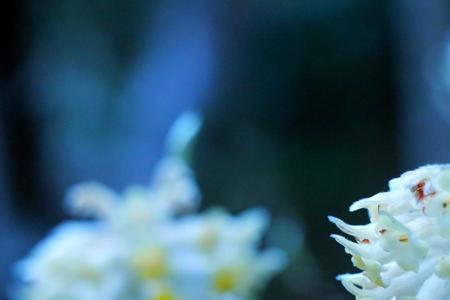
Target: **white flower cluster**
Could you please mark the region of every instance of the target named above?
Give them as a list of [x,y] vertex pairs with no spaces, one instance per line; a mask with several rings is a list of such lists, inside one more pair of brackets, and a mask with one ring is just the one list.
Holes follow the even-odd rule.
[[29,257],[18,263],[18,275],[22,282],[16,294],[18,299],[30,300],[230,300],[253,299],[271,277],[283,268],[285,261],[284,253],[277,249],[260,249],[260,240],[268,222],[267,213],[262,209],[253,209],[234,217],[219,209],[211,210],[204,213],[195,213],[199,203],[199,193],[190,170],[183,160],[175,156],[169,157],[159,164],[153,183],[148,186],[132,186],[120,195],[97,183],[87,183],[76,186],[69,191],[67,199],[68,209],[78,215],[91,218],[90,220],[66,222],[56,228],[52,234],[35,248]]
[[339,235],[333,235],[337,242],[343,245],[347,253],[351,254],[353,264],[363,272],[356,274],[345,274],[338,277],[344,287],[359,300],[404,300],[408,299],[427,300],[450,300],[450,165],[430,165],[408,172],[389,182],[389,191],[377,194],[372,197],[358,201],[350,206],[350,212],[364,208],[369,211],[370,223],[366,225],[350,225],[332,216],[329,220],[345,233],[353,237],[357,241],[352,241]]

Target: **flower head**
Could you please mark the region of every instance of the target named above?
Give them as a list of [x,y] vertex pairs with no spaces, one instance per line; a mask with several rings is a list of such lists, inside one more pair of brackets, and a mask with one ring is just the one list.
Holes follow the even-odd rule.
[[86,221],[66,222],[56,228],[51,235],[35,247],[30,256],[19,262],[17,269],[18,276],[22,282],[17,294],[19,300],[95,300],[99,299],[116,300],[196,300],[200,299],[235,300],[251,299],[263,287],[273,274],[281,270],[285,263],[284,253],[277,249],[260,249],[260,241],[268,223],[268,213],[262,209],[253,209],[234,217],[220,208],[202,213],[196,213],[200,196],[192,171],[181,154],[180,145],[189,145],[185,135],[171,135],[172,139],[176,136],[184,137],[183,143],[172,142],[180,155],[170,154],[159,164],[151,184],[143,186],[130,186],[122,193],[118,193],[98,183],[90,182],[78,185],[70,189],[66,198],[66,206],[73,215],[92,218]]
[[331,235],[337,242],[344,246],[346,252],[351,255],[353,264],[363,272],[355,274],[346,274],[338,276],[344,287],[358,299],[373,300],[409,299],[428,300],[450,299],[450,165],[430,165],[405,173],[389,182],[389,191],[380,193],[368,198],[360,200],[350,206],[350,211],[368,209],[370,222],[366,225],[350,225],[334,217],[328,219],[353,240],[337,235]]

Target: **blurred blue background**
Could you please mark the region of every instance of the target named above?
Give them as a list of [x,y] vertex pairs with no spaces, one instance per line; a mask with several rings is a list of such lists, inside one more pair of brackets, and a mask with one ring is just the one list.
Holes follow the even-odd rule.
[[351,299],[334,279],[337,274],[353,270],[349,258],[328,235],[335,230],[325,218],[331,213],[352,222],[363,222],[366,216],[362,213],[351,215],[346,210],[351,202],[385,189],[388,179],[425,163],[448,162],[450,154],[450,91],[449,2],[441,0],[418,1],[300,0],[269,1],[241,0],[143,1],[95,0],[35,1],[6,2],[0,12],[2,43],[0,55],[0,276],[3,298],[13,262],[24,255],[53,226],[65,218],[60,201],[68,186],[83,180],[96,179],[119,190],[130,183],[147,183],[156,160],[162,155],[164,136],[177,116],[189,109],[203,114],[205,122],[196,147],[193,164],[204,199],[203,208],[221,204],[235,213],[258,204],[271,209],[275,225],[267,238],[290,250],[291,267],[272,282],[263,299]]

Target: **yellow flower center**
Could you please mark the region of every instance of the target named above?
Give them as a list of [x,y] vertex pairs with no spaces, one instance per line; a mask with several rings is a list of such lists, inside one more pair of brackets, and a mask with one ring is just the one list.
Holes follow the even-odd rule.
[[216,246],[218,239],[217,231],[215,229],[211,228],[205,228],[201,234],[199,242],[200,246],[201,249],[205,251],[210,251]]
[[160,278],[166,275],[167,269],[165,261],[165,257],[164,252],[158,249],[148,249],[150,250],[143,251],[135,255],[134,260],[133,258],[133,263],[138,273],[142,278],[151,279]]
[[83,279],[94,282],[100,280],[101,276],[101,274],[97,271],[87,266],[81,266],[79,270],[79,274]]
[[152,300],[176,300],[176,298],[173,294],[173,293],[167,290],[168,291],[165,291],[156,295]]
[[221,293],[225,293],[230,291],[235,287],[236,281],[235,275],[229,270],[221,270],[217,272],[216,272],[213,277],[213,285],[214,289]]

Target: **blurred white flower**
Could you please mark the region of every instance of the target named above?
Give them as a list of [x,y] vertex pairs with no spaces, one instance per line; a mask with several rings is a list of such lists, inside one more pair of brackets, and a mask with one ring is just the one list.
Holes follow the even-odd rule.
[[363,272],[356,274],[345,274],[338,277],[344,287],[358,299],[373,300],[407,299],[428,300],[450,300],[450,165],[430,165],[408,172],[389,182],[389,191],[377,194],[372,197],[358,201],[349,207],[351,212],[363,208],[369,211],[370,223],[366,225],[349,225],[334,217],[329,217],[331,221],[346,234],[353,237],[356,241],[352,241],[339,235],[333,235],[337,242],[345,246],[345,251],[351,255],[353,264]]
[[[267,212],[262,209],[253,209],[234,217],[222,210],[218,209],[196,214],[200,196],[191,171],[185,161],[178,155],[168,155],[158,166],[153,181],[147,186],[130,186],[121,195],[100,184],[92,182],[77,185],[69,190],[65,205],[72,214],[92,219],[87,221],[67,222],[61,225],[32,251],[31,255],[18,264],[17,275],[22,282],[16,295],[19,300],[171,300],[234,300],[253,299],[275,273],[280,271],[285,265],[285,254],[277,249],[260,249],[261,238],[269,220]],[[172,141],[174,145],[189,144],[186,140],[179,144]],[[190,133],[191,138],[196,134]]]

